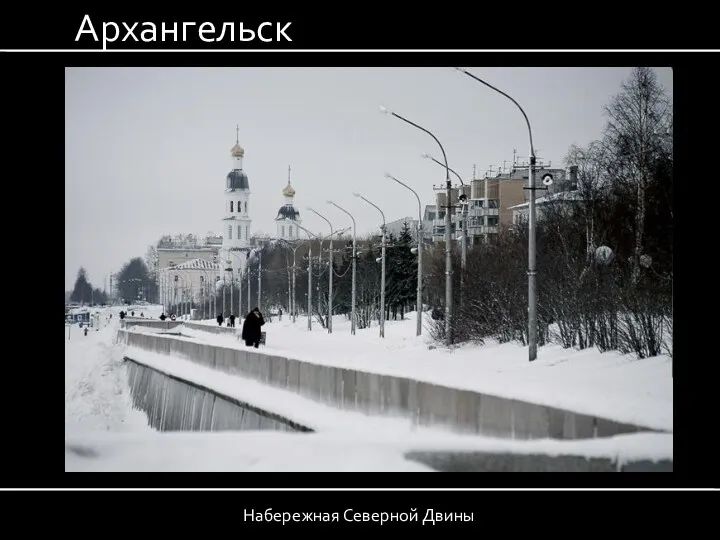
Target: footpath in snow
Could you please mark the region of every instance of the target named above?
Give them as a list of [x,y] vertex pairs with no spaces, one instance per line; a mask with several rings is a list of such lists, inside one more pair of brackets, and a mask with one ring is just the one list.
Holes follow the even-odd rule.
[[86,337],[77,325],[72,326],[68,340],[68,327],[65,328],[65,416],[66,434],[71,431],[151,432],[145,414],[132,408],[132,402],[121,350],[111,344],[117,331],[117,325],[111,325],[98,331],[91,329]]

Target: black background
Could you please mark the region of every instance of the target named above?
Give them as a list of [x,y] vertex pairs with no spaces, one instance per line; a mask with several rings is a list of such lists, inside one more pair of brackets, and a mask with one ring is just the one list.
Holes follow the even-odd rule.
[[[549,3],[511,4],[505,2],[460,4],[463,8],[441,3],[421,4],[327,4],[315,7],[307,3],[288,4],[287,8],[259,9],[251,4],[226,4],[225,9],[182,10],[182,4],[168,4],[168,8],[148,7],[130,10],[126,4],[89,4],[84,7],[66,3],[52,3],[41,6],[28,2],[15,4],[0,16],[0,49],[72,49],[101,50],[102,42],[95,42],[88,33],[75,41],[84,16],[88,14],[101,41],[103,22],[126,23],[130,26],[137,22],[136,35],[144,22],[154,22],[160,30],[161,24],[177,22],[180,28],[180,41],[135,42],[131,38],[123,42],[124,30],[117,41],[109,45],[109,49],[262,49],[539,49],[681,49],[717,47],[715,20],[697,9],[684,10],[657,5],[605,2],[598,4],[554,4]],[[218,31],[226,21],[255,30],[262,22],[292,23],[287,32],[292,41],[264,43],[258,40],[243,42],[230,40],[208,43],[196,36],[199,23],[213,22]],[[186,41],[182,42],[182,22],[196,22]]]

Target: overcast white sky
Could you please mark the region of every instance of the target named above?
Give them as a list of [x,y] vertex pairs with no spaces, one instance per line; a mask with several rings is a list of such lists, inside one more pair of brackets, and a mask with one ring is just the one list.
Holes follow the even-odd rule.
[[[450,165],[469,182],[475,163],[479,172],[512,160],[513,149],[526,158],[528,142],[524,120],[511,102],[462,74],[445,68],[66,68],[65,193],[66,288],[72,289],[79,266],[87,268],[91,283],[102,288],[108,275],[133,256],[140,256],[164,234],[220,232],[224,206],[223,192],[232,161],[228,151],[235,144],[236,124],[240,125],[240,143],[245,149],[244,168],[250,179],[252,231],[275,234],[274,219],[281,204],[289,164],[304,227],[324,233],[327,225],[305,208],[310,205],[328,217],[337,228],[348,226],[349,218],[325,202],[331,198],[356,216],[359,233],[367,233],[380,225],[379,213],[351,194],[356,190],[383,208],[388,221],[417,214],[417,203],[410,192],[383,177],[386,171],[415,187],[425,204],[432,204],[432,186],[445,179],[442,168],[420,157],[426,151],[441,160],[441,153],[432,139],[395,118],[378,113],[380,103],[434,132],[445,147]],[[529,116],[539,157],[560,166],[570,144],[586,144],[600,135],[604,123],[603,108],[632,68],[467,68],[516,98]],[[672,93],[672,69],[656,68],[661,83]]]

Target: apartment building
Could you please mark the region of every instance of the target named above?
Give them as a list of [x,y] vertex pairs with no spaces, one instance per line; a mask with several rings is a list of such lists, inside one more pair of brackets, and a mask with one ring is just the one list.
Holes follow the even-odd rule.
[[[511,227],[521,206],[529,201],[530,191],[526,189],[528,180],[527,164],[518,163],[506,172],[501,172],[494,175],[487,174],[482,178],[473,178],[469,185],[456,186],[451,189],[452,223],[451,233],[454,240],[460,241],[462,237],[462,220],[467,218],[468,242],[472,245],[481,241],[486,241],[505,227]],[[446,202],[447,198],[445,190],[438,190],[435,194],[435,205],[426,205],[423,226],[424,234],[431,242],[444,241]],[[574,172],[568,173],[563,169],[546,167],[540,164],[535,172],[535,185],[543,189],[542,177],[548,173],[553,174],[554,182],[548,189],[536,192],[536,199],[550,194],[568,189],[568,183],[572,183]],[[463,216],[459,199],[464,194],[467,201],[467,215]]]

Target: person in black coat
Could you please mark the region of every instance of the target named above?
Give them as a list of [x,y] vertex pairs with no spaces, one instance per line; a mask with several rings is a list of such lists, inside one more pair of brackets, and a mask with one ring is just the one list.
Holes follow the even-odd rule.
[[230,327],[235,327],[235,318],[236,318],[234,314],[231,314],[229,318],[230,322]]
[[248,313],[244,321],[241,338],[245,341],[246,346],[253,346],[258,349],[261,337],[261,328],[265,323],[263,316],[260,312],[258,307],[254,307],[252,311]]
[[222,314],[218,314],[216,320],[218,324],[218,326],[222,326],[222,324],[224,320],[224,318]]

